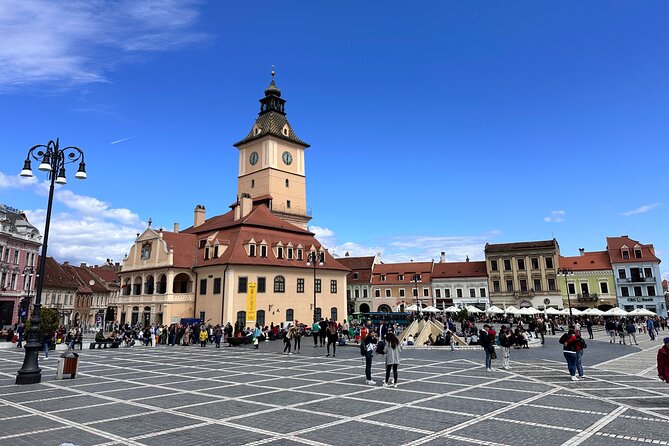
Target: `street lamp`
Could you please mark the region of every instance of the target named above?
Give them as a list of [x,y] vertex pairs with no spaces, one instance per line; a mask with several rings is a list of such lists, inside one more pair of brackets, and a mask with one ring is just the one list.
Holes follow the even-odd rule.
[[82,150],[74,146],[70,146],[60,149],[58,137],[55,142],[51,140],[45,145],[41,144],[31,147],[28,152],[20,175],[24,177],[32,177],[31,158],[40,163],[38,169],[49,173],[50,184],[43,242],[40,259],[35,302],[30,320],[31,326],[27,332],[25,348],[25,357],[16,379],[16,384],[34,384],[41,382],[41,370],[38,364],[38,354],[41,345],[40,328],[41,297],[43,286],[52,206],[55,183],[66,184],[65,165],[79,161],[78,171],[74,174],[76,179],[87,179],[87,174],[85,169],[84,154]]
[[313,266],[313,318],[314,322],[317,322],[316,314],[316,270],[317,266],[324,266],[324,257],[320,255],[317,251],[311,251],[308,256],[306,266]]
[[422,308],[420,304],[420,302],[418,292],[418,283],[420,276],[419,274],[414,274],[412,278],[412,280],[414,283],[414,293],[416,300],[416,308],[417,312],[421,312]]
[[22,304],[20,305],[19,324],[24,324],[30,307],[31,293],[33,286],[33,277],[35,273],[35,266],[25,266],[22,273],[24,288],[26,288],[26,280],[28,280],[27,294],[22,301]]
[[558,274],[562,274],[564,276],[565,282],[565,286],[567,295],[569,312],[569,315],[570,323],[573,317],[571,304],[570,299],[570,294],[568,285],[567,280],[567,276],[569,276],[573,275],[573,273],[571,269],[567,267],[564,267],[557,270]]

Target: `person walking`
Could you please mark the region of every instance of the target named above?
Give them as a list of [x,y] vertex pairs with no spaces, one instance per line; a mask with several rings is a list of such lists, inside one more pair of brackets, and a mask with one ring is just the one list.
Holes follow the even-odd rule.
[[255,326],[253,333],[252,342],[253,340],[254,349],[259,349],[259,344],[260,338],[262,334],[259,323],[256,323]]
[[327,333],[327,329],[329,324],[327,320],[328,319],[324,319],[322,317],[319,323],[319,343],[321,347],[325,346]]
[[576,377],[577,367],[577,338],[575,330],[573,326],[570,326],[568,332],[562,335],[559,341],[563,346],[563,354],[566,360],[569,373],[572,381],[577,381],[580,379]]
[[483,348],[485,355],[485,365],[487,371],[492,372],[491,362],[494,351],[494,346],[495,338],[490,333],[491,327],[487,324],[485,324],[482,330],[479,331],[479,343]]
[[362,342],[365,350],[365,370],[366,384],[375,386],[376,382],[372,380],[371,372],[372,368],[372,360],[376,346],[376,340],[375,333],[370,330]]
[[304,326],[297,321],[296,322],[295,329],[293,339],[293,349],[295,353],[300,354],[301,342],[301,338],[304,334]]
[[206,346],[208,339],[208,334],[206,329],[202,329],[202,327],[199,332],[199,336],[200,346],[202,348],[206,348]]
[[608,319],[605,325],[605,329],[610,338],[610,343],[615,343],[616,330],[615,321],[612,319]]
[[655,339],[655,335],[654,324],[652,318],[648,318],[646,322],[647,328],[648,333],[651,340],[654,341]]
[[635,344],[635,345],[639,345],[636,339],[636,326],[633,320],[632,319],[628,319],[626,327],[627,335],[629,336],[630,340],[630,346],[632,343],[633,340]]
[[284,333],[284,347],[283,354],[286,355],[291,355],[291,341],[293,333],[293,327],[289,327]]
[[319,321],[314,320],[314,322],[312,325],[312,334],[315,348],[318,347],[319,334],[320,326],[318,322]]
[[[401,344],[396,335],[391,330],[386,334],[385,347],[385,362],[386,370],[385,381],[382,386],[387,387],[391,386],[395,388],[397,387],[398,377],[398,368],[400,361]],[[392,369],[394,379],[390,380],[390,373]]]
[[665,337],[663,340],[664,345],[658,350],[657,357],[657,365],[658,375],[661,380],[668,384],[669,384],[669,337]]
[[336,348],[338,337],[337,324],[332,320],[326,330],[327,344],[327,352],[326,357],[330,357],[330,347],[332,344],[332,352],[333,352],[332,356],[335,357],[336,355]]
[[502,325],[500,329],[500,335],[499,333],[500,340],[500,344],[502,352],[502,369],[509,370],[510,368],[509,361],[510,363],[510,351],[513,344],[513,335],[509,328],[504,325]]
[[594,339],[593,328],[593,323],[591,319],[589,317],[586,322],[586,326],[589,337],[589,339]]

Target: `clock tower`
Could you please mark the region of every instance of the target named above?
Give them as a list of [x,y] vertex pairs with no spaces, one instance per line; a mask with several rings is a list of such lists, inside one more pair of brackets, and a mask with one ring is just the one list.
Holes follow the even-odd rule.
[[260,112],[251,130],[245,138],[234,144],[239,151],[238,197],[252,198],[253,204],[265,204],[277,216],[297,226],[307,229],[307,224],[311,219],[310,212],[306,204],[305,150],[310,145],[297,137],[286,117],[285,108],[285,99],[281,98],[281,93],[274,81],[275,72],[272,70],[272,80],[260,102]]

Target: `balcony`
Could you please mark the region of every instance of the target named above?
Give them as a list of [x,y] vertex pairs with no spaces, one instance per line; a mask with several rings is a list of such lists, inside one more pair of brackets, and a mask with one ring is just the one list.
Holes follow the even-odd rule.
[[597,301],[598,297],[598,293],[580,293],[578,294],[577,295],[577,299],[580,301]]
[[619,278],[617,279],[619,283],[653,283],[657,280],[656,279],[655,277],[642,277],[638,276],[640,277],[623,278]]
[[514,294],[515,298],[519,299],[522,298],[531,298],[535,296],[535,292],[531,290],[528,290],[524,291],[515,291]]

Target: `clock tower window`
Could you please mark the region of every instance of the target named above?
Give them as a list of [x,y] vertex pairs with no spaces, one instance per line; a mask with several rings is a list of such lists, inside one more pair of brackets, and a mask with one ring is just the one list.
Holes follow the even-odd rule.
[[289,187],[289,179],[286,179],[285,182],[285,187]]

